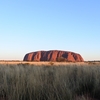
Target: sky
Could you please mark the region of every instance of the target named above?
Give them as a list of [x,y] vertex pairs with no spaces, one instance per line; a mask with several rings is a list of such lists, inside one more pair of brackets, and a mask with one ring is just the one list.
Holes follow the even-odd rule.
[[100,60],[100,8],[100,0],[0,0],[0,60],[23,60],[24,57],[26,53],[43,50],[59,50],[70,51],[75,52],[81,54],[83,58],[85,61],[92,60]]

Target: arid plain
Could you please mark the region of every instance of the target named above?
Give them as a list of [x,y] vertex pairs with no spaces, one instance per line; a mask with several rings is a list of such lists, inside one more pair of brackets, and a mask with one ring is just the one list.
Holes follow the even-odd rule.
[[91,61],[77,62],[55,62],[49,61],[51,62],[47,61],[43,61],[39,62],[35,61],[22,61],[18,60],[20,61],[16,60],[2,60],[1,59],[0,64],[14,64],[12,65],[16,64],[14,65],[20,64],[24,64],[37,65],[99,65],[100,63],[100,61]]
[[100,100],[100,90],[99,86],[100,80],[100,62],[98,61],[94,61],[74,62],[38,62],[18,61],[13,61],[15,60],[10,61],[4,60],[6,61],[0,61],[0,100],[44,100]]

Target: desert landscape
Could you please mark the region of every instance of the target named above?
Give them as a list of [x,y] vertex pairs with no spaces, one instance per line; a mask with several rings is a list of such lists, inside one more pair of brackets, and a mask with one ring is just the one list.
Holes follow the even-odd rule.
[[[78,57],[82,59],[82,60],[71,61],[71,57],[73,59],[71,54],[66,55],[66,52],[61,53],[65,56],[63,56],[60,54],[61,60],[60,58],[59,61],[55,61],[56,56],[59,51],[55,52],[55,49],[54,52],[49,56],[53,59],[50,59],[50,61],[47,61],[46,58],[48,58],[48,55],[44,53],[44,55],[40,56],[37,52],[35,55],[34,59],[31,61],[28,60],[34,57],[34,53],[30,54],[27,56],[27,60],[29,61],[24,61],[26,60],[26,54],[25,57],[24,56],[23,61],[13,60],[1,60],[0,63],[0,100],[100,100],[100,90],[99,86],[100,82],[100,62],[98,61],[84,61],[81,55]],[[39,59],[42,58],[42,61],[37,61],[35,60]],[[77,59],[78,56],[72,56],[75,57]],[[43,56],[45,57],[43,62]],[[64,57],[63,59],[61,58]]]
[[0,0],[0,100],[100,100],[100,41],[100,0]]
[[0,100],[44,100],[99,100],[100,98],[99,90],[100,91],[99,87],[100,81],[100,63],[95,62],[84,62],[80,63],[66,62],[21,62],[6,61],[6,63],[4,62],[0,62]]

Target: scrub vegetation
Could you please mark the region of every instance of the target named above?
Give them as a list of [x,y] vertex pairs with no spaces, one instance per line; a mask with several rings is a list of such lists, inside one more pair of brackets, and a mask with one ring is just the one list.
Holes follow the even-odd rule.
[[98,64],[76,65],[78,64],[68,65],[56,65],[52,64],[48,65],[43,65],[17,64],[0,64],[0,100],[100,100],[100,65]]

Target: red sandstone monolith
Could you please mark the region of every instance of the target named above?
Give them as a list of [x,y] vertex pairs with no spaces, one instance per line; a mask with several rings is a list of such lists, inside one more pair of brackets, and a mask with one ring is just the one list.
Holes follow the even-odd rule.
[[58,61],[64,61],[79,62],[83,62],[84,61],[81,55],[77,53],[67,51],[55,50],[51,50],[49,51],[39,51],[33,52],[26,54],[23,60],[26,61],[55,61],[53,62]]

